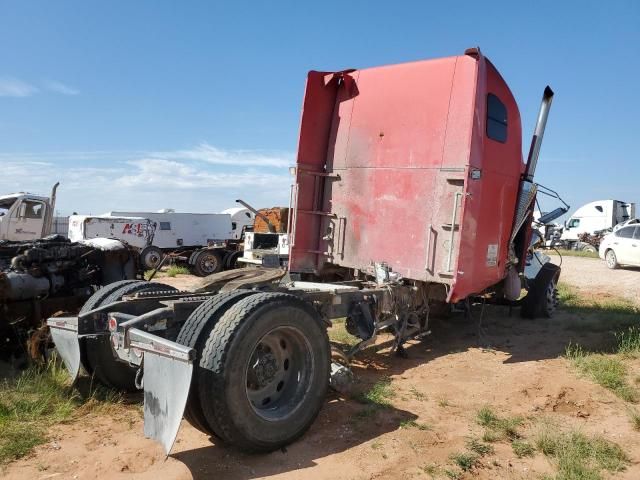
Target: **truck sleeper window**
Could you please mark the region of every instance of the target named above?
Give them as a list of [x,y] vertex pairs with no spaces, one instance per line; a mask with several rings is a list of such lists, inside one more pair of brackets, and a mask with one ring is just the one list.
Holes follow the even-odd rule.
[[487,108],[486,131],[488,137],[501,143],[505,143],[507,139],[507,110],[505,106],[498,97],[490,93],[487,96]]

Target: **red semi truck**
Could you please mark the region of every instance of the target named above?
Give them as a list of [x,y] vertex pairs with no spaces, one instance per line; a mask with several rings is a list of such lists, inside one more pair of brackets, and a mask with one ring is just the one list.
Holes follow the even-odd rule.
[[183,415],[193,426],[243,450],[270,451],[292,442],[307,430],[323,404],[328,386],[345,367],[333,362],[326,330],[333,319],[346,317],[347,330],[362,340],[347,354],[347,358],[374,342],[379,331],[393,333],[393,350],[401,353],[403,342],[428,334],[429,316],[454,302],[467,310],[476,299],[486,303],[521,305],[523,316],[550,316],[557,305],[556,284],[561,270],[533,252],[531,221],[537,188],[533,177],[553,93],[546,87],[527,162],[522,158],[520,113],[511,91],[493,64],[474,48],[459,56],[368,69],[309,73],[304,97],[295,179],[291,194],[290,255],[286,268],[241,269],[209,276],[207,286],[195,292],[181,292],[154,282],[124,281],[105,287],[91,297],[77,316],[52,318],[48,321],[58,350],[74,378],[82,369],[111,387],[144,390],[145,435],[161,442],[168,453],[172,447]]

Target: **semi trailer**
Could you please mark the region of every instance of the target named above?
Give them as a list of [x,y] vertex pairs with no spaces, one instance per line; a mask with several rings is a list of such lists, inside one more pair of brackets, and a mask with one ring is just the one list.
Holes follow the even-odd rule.
[[346,329],[361,340],[344,355],[347,360],[374,342],[381,331],[393,334],[392,351],[402,353],[405,342],[428,335],[430,315],[453,304],[468,310],[474,301],[521,306],[522,317],[551,317],[557,305],[556,286],[561,269],[532,250],[538,238],[530,227],[537,189],[534,176],[553,92],[546,87],[526,163],[522,158],[520,113],[512,93],[496,67],[475,47],[458,56],[382,67],[331,72],[311,71],[307,76],[288,222],[288,263],[242,269],[211,275],[202,287],[192,292],[178,291],[161,283],[126,281],[105,287],[88,300],[79,315],[48,320],[58,350],[73,379],[83,370],[109,386],[127,390],[144,389],[144,433],[170,452],[183,417],[198,429],[242,450],[262,452],[278,449],[297,439],[308,429],[324,403],[328,386],[346,369],[344,362],[332,361],[327,329],[335,318],[346,318]]

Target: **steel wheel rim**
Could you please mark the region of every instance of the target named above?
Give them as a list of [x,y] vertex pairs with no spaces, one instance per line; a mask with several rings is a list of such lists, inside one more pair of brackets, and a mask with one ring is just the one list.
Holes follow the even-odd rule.
[[247,362],[244,381],[247,400],[253,411],[265,420],[274,421],[286,419],[298,409],[309,390],[313,379],[314,361],[310,344],[300,330],[291,326],[277,327],[266,334],[256,343]]
[[215,255],[205,254],[207,255],[203,255],[203,258],[199,259],[199,264],[202,271],[206,273],[213,273],[216,269],[218,265],[218,261]]
[[144,259],[144,263],[151,268],[155,268],[158,264],[160,260],[160,256],[155,252],[147,252]]

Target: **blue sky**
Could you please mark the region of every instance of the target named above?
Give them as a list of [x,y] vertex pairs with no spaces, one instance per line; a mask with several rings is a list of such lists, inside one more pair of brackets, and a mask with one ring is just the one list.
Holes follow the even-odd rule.
[[300,109],[306,72],[311,69],[338,70],[460,54],[468,47],[479,45],[501,72],[517,97],[523,119],[524,145],[528,145],[542,90],[548,82],[556,92],[536,179],[560,192],[574,208],[593,199],[610,198],[639,202],[640,165],[636,138],[640,137],[640,56],[640,1],[501,2],[352,2],[74,1],[0,1],[0,193],[22,190],[46,192],[55,180],[61,180],[58,204],[60,212],[100,213],[112,209],[156,209],[171,207],[186,211],[218,211],[230,206],[238,196],[261,206],[288,204],[288,165],[295,157]]

